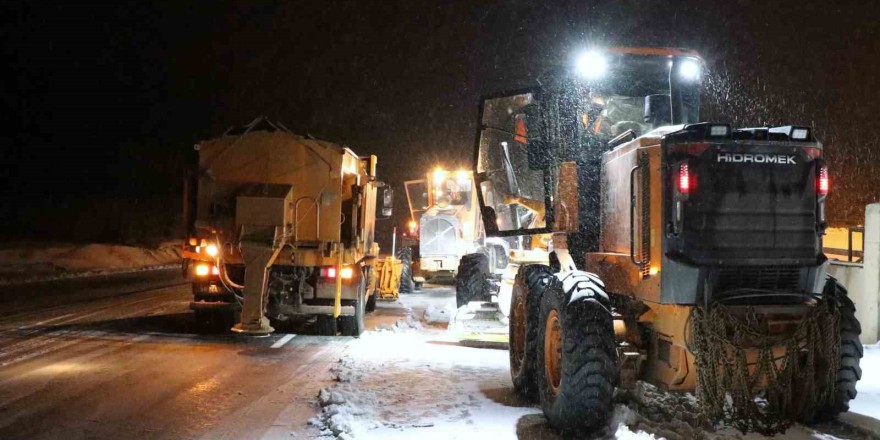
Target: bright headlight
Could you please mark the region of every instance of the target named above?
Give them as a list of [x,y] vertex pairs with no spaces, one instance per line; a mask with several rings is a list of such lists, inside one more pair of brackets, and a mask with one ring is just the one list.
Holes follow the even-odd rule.
[[209,265],[205,264],[198,264],[195,268],[195,274],[202,277],[207,276],[210,272],[211,269]]
[[446,177],[446,171],[441,168],[436,168],[433,173],[433,176],[434,184],[437,185],[441,184]]
[[679,74],[683,79],[690,80],[695,80],[699,78],[700,74],[700,65],[694,60],[689,59],[685,59],[680,63],[679,68]]
[[607,69],[607,61],[604,55],[597,51],[589,51],[579,56],[576,62],[575,67],[577,75],[587,79],[597,79],[603,76]]
[[214,257],[218,254],[218,249],[216,245],[212,244],[209,244],[205,249],[205,251],[209,256]]

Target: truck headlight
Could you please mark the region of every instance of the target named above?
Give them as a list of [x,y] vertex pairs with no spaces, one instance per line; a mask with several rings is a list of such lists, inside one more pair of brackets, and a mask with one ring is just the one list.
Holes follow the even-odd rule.
[[218,254],[218,248],[215,244],[211,244],[205,247],[205,251],[209,256],[214,257]]
[[208,275],[210,272],[210,266],[207,264],[202,263],[195,266],[195,274],[200,277],[204,277]]

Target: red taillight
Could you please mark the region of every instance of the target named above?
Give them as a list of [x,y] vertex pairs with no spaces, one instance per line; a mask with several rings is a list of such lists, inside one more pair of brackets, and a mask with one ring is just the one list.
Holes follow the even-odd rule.
[[335,278],[336,276],[336,267],[326,267],[321,269],[320,273],[322,277],[327,278]]
[[819,195],[823,196],[827,195],[830,189],[830,184],[828,174],[827,166],[823,165],[820,168],[817,183],[817,190]]
[[678,189],[681,194],[688,194],[691,188],[691,183],[688,164],[686,163],[682,163],[679,168],[678,183]]

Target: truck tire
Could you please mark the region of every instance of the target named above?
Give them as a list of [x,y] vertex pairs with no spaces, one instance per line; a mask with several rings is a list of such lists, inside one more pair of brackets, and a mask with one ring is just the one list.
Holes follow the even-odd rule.
[[[372,292],[368,292],[368,294],[365,311],[368,313],[375,311],[379,288],[378,289],[378,285]],[[373,277],[376,276],[374,272],[372,267],[367,267],[365,270],[365,279],[369,280]],[[371,284],[370,282],[366,282],[367,286]]]
[[489,299],[486,297],[489,291],[489,260],[486,254],[479,253],[465,255],[461,258],[456,277],[456,299],[457,307],[461,307],[472,301]]
[[540,300],[540,316],[537,343],[537,372],[540,403],[549,424],[566,436],[583,434],[605,426],[612,410],[612,398],[619,374],[612,318],[607,298],[599,283],[593,282],[585,272],[572,272],[560,279],[558,275],[553,277]]
[[370,296],[369,294],[369,296],[366,303],[366,309],[365,307],[366,312],[371,313],[375,311],[376,307],[378,293],[374,290]]
[[415,284],[413,280],[412,263],[412,250],[408,247],[402,247],[397,252],[397,258],[403,263],[400,278],[399,293],[413,293],[415,290]]
[[513,288],[509,319],[509,357],[511,376],[514,387],[518,394],[530,401],[537,400],[538,395],[536,369],[537,362],[538,318],[540,310],[540,299],[552,276],[552,271],[549,266],[534,264],[520,267],[517,274]]
[[318,315],[315,324],[315,330],[318,335],[323,336],[336,336],[338,332],[337,331],[337,319],[330,315]]
[[820,410],[818,415],[822,419],[832,419],[841,413],[849,410],[849,402],[857,396],[856,383],[861,379],[862,371],[860,367],[860,360],[863,355],[863,347],[859,337],[861,330],[860,324],[855,315],[855,305],[849,297],[846,288],[833,277],[828,277],[824,291],[826,297],[832,299],[828,303],[831,307],[836,307],[840,315],[838,326],[840,334],[840,341],[838,365],[835,393],[832,400],[828,406]]
[[341,316],[338,318],[340,327],[340,331],[343,335],[355,337],[359,337],[365,331],[366,297],[366,285],[362,277],[358,289],[358,296],[354,303],[355,315],[351,316]]

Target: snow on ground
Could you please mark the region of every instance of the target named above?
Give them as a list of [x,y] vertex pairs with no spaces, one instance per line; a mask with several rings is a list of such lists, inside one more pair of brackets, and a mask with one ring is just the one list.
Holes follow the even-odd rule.
[[[441,327],[421,324],[414,316],[420,316],[427,323],[442,320],[442,312],[449,303],[449,298],[427,289],[422,294],[402,296],[396,305],[407,316],[391,325],[384,324],[349,344],[342,359],[331,371],[338,381],[334,386],[322,390],[318,398],[318,414],[309,422],[321,432],[321,439],[492,439],[553,439],[560,438],[547,425],[539,407],[519,398],[513,390],[509,375],[507,350],[466,347],[451,340]],[[666,439],[756,440],[769,438],[756,434],[744,435],[732,428],[705,430],[701,424],[696,400],[692,395],[667,393],[649,384],[639,383],[633,390],[621,390],[616,397],[615,411],[606,429],[596,438],[629,440]],[[880,364],[880,346],[867,347],[863,367],[866,377],[860,385],[859,399],[853,405],[855,411],[874,414],[879,406]],[[776,439],[804,440],[809,439],[832,440],[843,438],[796,424]]]
[[867,416],[880,418],[880,343],[869,345],[864,347],[864,356],[861,360],[860,364],[863,374],[862,378],[857,384],[857,396],[850,404],[850,411]]
[[148,249],[128,246],[103,244],[48,246],[16,246],[12,248],[0,249],[0,284],[27,282],[96,274],[150,269],[179,264],[181,260],[181,241],[170,241],[161,244],[158,249]]
[[[421,439],[514,439],[525,433],[527,438],[555,438],[553,432],[547,429],[539,409],[522,401],[514,394],[509,382],[507,351],[464,347],[443,340],[435,334],[413,331],[369,332],[350,345],[344,357],[333,371],[339,381],[336,386],[320,391],[319,402],[323,411],[310,422],[318,426],[325,438],[390,439],[407,439],[417,437]],[[627,439],[649,439],[653,437],[644,433],[634,432],[623,425],[614,438]]]

